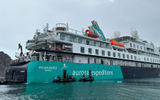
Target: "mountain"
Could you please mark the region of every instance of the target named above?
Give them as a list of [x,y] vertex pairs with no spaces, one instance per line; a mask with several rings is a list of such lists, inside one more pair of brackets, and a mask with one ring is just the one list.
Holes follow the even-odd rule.
[[5,53],[1,51],[0,52],[0,77],[4,77],[5,73],[5,70],[8,65],[10,65],[11,61],[11,57]]

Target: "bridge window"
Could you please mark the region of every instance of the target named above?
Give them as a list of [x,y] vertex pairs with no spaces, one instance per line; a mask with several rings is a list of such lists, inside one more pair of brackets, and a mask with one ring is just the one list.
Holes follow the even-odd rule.
[[108,56],[111,56],[111,52],[109,50],[108,52]]
[[82,38],[78,38],[78,43],[82,43]]
[[121,54],[119,53],[118,52],[118,57],[121,58]]
[[131,59],[133,59],[133,55],[131,55]]
[[89,45],[90,43],[90,41],[88,40],[86,40],[86,45]]
[[75,37],[70,35],[70,37],[69,41],[74,42]]
[[102,47],[105,48],[106,48],[106,43],[102,43]]
[[94,44],[92,40],[90,40],[90,45],[92,45],[93,47]]
[[134,56],[135,61],[136,60],[136,56]]
[[82,39],[82,43],[85,44],[86,44],[86,39]]
[[99,54],[98,49],[95,49],[95,53],[98,55]]
[[125,59],[125,54],[123,54],[123,58]]
[[92,54],[92,49],[90,48],[88,48],[88,53]]
[[113,57],[116,57],[116,53],[114,51],[113,53]]
[[96,42],[97,46],[100,47],[100,42]]
[[127,55],[127,59],[129,59],[129,55]]
[[137,45],[137,49],[139,49],[139,45]]
[[81,47],[81,53],[84,53],[85,52],[85,48],[83,47]]
[[105,51],[103,49],[102,51],[102,55],[104,56],[105,55]]
[[94,44],[95,47],[96,45],[96,41],[95,40],[93,44]]
[[60,38],[61,40],[65,40],[65,34],[60,34]]
[[142,50],[142,46],[140,46],[141,51]]
[[133,44],[133,48],[135,48],[135,44]]
[[147,58],[147,61],[149,61],[149,58]]
[[130,43],[130,47],[132,47],[132,43]]
[[101,41],[99,47],[102,47],[102,43]]

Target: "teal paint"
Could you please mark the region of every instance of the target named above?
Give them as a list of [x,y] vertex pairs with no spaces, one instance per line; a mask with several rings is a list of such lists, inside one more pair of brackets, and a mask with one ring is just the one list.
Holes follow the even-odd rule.
[[75,63],[67,62],[57,62],[39,61],[31,61],[29,64],[27,74],[27,83],[51,83],[57,76],[61,76],[62,78],[63,71],[64,69],[67,70],[67,74],[69,75],[73,75],[73,77],[77,80],[83,77],[82,76],[84,73],[87,78],[89,73],[88,71],[91,70],[92,72],[92,76],[93,76],[95,80],[102,80],[119,79],[123,79],[123,75],[121,69],[121,67],[119,66],[110,65],[94,64]]
[[[102,37],[102,40],[106,41],[106,39],[103,33],[100,28],[97,27],[93,25],[91,26],[100,33]],[[98,34],[95,30],[94,33],[95,35],[99,35]]]

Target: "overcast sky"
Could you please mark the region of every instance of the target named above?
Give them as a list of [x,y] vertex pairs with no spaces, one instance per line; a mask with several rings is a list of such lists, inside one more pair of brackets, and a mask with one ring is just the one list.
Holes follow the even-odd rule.
[[160,46],[160,0],[1,0],[0,7],[0,51],[4,51],[4,52],[9,54],[13,59],[15,54],[17,50],[17,44],[20,43],[24,46],[22,47],[25,48],[25,44],[28,39],[32,39],[36,29],[42,29],[48,22],[51,28],[55,26],[55,24],[61,22],[68,23],[70,27],[79,30],[86,28],[91,25],[90,20],[96,20],[101,28],[104,32],[107,38],[111,37],[115,31],[121,31],[121,36],[126,35],[130,35],[131,28],[136,28],[139,33],[139,37],[148,41],[154,43],[158,46]]

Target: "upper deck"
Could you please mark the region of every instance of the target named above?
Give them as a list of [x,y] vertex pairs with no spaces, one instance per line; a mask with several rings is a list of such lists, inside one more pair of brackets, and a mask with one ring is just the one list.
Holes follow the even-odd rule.
[[83,28],[82,31],[80,31],[69,28],[68,24],[67,24],[60,23],[55,25],[57,26],[49,30],[48,26],[44,29],[42,33],[38,31],[36,33],[33,39],[28,41],[27,42],[26,48],[29,50],[34,51],[42,49],[43,51],[47,50],[52,51],[59,51],[68,52],[76,54],[84,54],[89,56],[94,55],[92,56],[107,57],[122,59],[125,59],[138,61],[151,62],[156,63],[160,63],[159,50],[154,46],[143,40],[134,38],[134,37],[129,36],[125,36],[113,39],[116,40],[117,42],[114,41],[112,44],[111,39],[103,39],[101,34],[104,32],[100,31],[100,33],[97,29],[97,31],[92,27],[88,26],[90,27],[88,28],[92,30],[83,31],[85,30]]
[[148,43],[147,41],[137,38],[136,38],[129,36],[125,36],[117,38],[114,39],[124,44],[126,48],[129,52],[132,52],[140,54],[152,55],[150,56],[154,55],[152,56],[156,55],[154,56],[160,56],[160,52],[158,47],[157,47],[152,43]]

